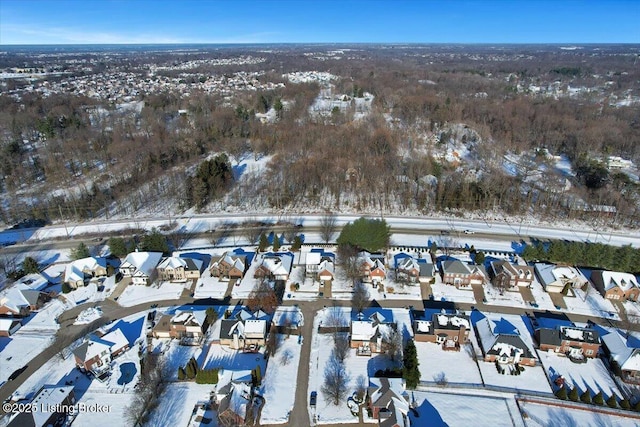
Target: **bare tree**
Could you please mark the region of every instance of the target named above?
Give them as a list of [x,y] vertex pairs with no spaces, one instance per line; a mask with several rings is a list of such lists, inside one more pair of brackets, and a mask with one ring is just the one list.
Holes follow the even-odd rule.
[[393,324],[389,329],[388,333],[383,337],[383,345],[384,351],[391,361],[391,362],[396,363],[402,359],[403,341],[402,333],[398,329],[397,324]]
[[365,396],[367,391],[367,380],[365,376],[363,375],[359,375],[356,380],[356,395],[360,401],[364,401]]
[[275,355],[280,345],[280,341],[278,338],[276,331],[276,327],[272,325],[267,339],[266,346],[266,350],[269,356],[270,357]]
[[348,390],[348,385],[350,378],[343,363],[339,361],[333,354],[328,361],[324,373],[324,382],[321,388],[321,390],[327,400],[336,406],[340,404],[340,401],[346,397]]
[[438,385],[444,387],[448,384],[448,380],[447,379],[444,370],[433,375],[433,379],[436,383]]
[[334,305],[334,306],[327,308],[327,312],[325,316],[323,326],[332,330],[334,341],[336,340],[340,330],[343,326],[347,324],[344,314],[344,312],[341,307]]
[[370,302],[370,297],[369,292],[365,285],[361,282],[357,282],[354,288],[351,301],[352,307],[357,313],[362,312],[365,308],[369,306]]
[[350,348],[350,343],[346,333],[339,333],[334,336],[334,346],[333,353],[337,359],[342,362],[348,357]]
[[351,245],[346,244],[338,246],[338,258],[344,279],[350,281],[354,287],[361,278],[360,258],[359,258],[357,249]]
[[326,243],[330,242],[337,228],[337,222],[336,215],[332,213],[327,213],[320,218],[320,224],[319,222],[320,230],[320,236],[322,240]]
[[253,245],[257,244],[261,234],[263,233],[265,229],[262,224],[256,221],[252,221],[248,220],[249,221],[245,221],[241,224],[242,230],[242,234],[248,241],[249,245]]
[[289,364],[293,358],[293,354],[291,350],[287,349],[282,354],[280,360],[280,364],[283,366],[285,366]]
[[256,284],[247,299],[246,305],[253,311],[260,309],[269,314],[273,313],[278,305],[278,298],[274,289],[269,284],[267,280],[263,280]]

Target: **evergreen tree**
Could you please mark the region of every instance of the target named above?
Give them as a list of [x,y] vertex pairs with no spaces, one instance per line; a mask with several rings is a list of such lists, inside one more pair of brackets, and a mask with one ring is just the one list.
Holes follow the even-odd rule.
[[[640,400],[633,406],[633,410],[637,412],[640,412]],[[615,394],[612,394],[612,396],[615,402]],[[607,403],[609,403],[608,400]]]
[[407,388],[412,389],[416,388],[420,380],[419,362],[417,356],[417,351],[413,340],[409,340],[405,346],[403,357],[403,362],[402,377],[405,379]]
[[181,381],[186,379],[186,374],[185,370],[181,365],[178,369],[178,380],[182,380]]
[[166,237],[156,229],[154,227],[151,232],[144,235],[141,245],[143,251],[156,252],[161,252],[164,254],[169,254],[169,249]]
[[39,266],[37,261],[33,258],[29,256],[27,256],[23,261],[22,265],[22,269],[25,274],[32,274],[39,273]]
[[585,403],[591,403],[591,395],[588,389],[584,391],[580,397],[580,400]]
[[604,406],[604,399],[602,391],[600,391],[593,397],[592,401],[594,404],[602,406],[603,404]]
[[82,242],[80,242],[76,248],[72,249],[70,255],[71,255],[71,259],[76,260],[89,257],[90,253],[88,247]]
[[484,252],[480,251],[475,254],[475,264],[477,265],[481,265],[483,264],[485,259],[485,255]]
[[629,410],[631,407],[629,400],[625,399],[621,399],[619,403],[619,406],[623,409]]
[[616,408],[618,404],[617,403],[617,399],[615,393],[611,393],[613,394],[606,400],[607,405],[612,408]]
[[568,394],[568,398],[572,401],[577,402],[579,399],[579,395],[577,387],[573,387]]
[[187,363],[186,368],[186,373],[185,371],[186,377],[186,378],[191,379],[192,379],[196,376],[197,372],[195,371],[193,366],[191,363]]
[[389,245],[390,237],[390,228],[384,219],[370,219],[362,217],[353,222],[345,225],[342,230],[337,240],[338,245],[350,245],[355,247],[359,250],[365,250],[371,252],[375,252],[385,248]]
[[134,249],[134,248],[130,241],[126,241],[120,237],[113,237],[108,240],[108,244],[111,255],[120,258],[124,257]]
[[564,386],[559,389],[555,392],[556,397],[562,400],[567,400],[568,396],[567,391],[565,386]]
[[299,251],[301,247],[302,243],[302,240],[300,236],[296,235],[294,238],[293,242],[291,247],[292,251]]
[[274,233],[273,238],[273,243],[272,248],[273,246],[273,251],[276,252],[280,249],[281,243],[280,239],[276,233]]
[[266,249],[269,245],[267,237],[264,232],[260,235],[260,237],[258,249],[259,252],[264,252],[267,250]]

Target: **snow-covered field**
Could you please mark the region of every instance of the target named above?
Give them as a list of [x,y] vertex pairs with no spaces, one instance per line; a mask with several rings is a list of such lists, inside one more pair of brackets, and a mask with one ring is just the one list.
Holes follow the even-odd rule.
[[638,426],[638,420],[636,419],[590,411],[585,408],[584,410],[571,408],[571,409],[560,407],[527,402],[521,402],[520,407],[523,413],[524,422],[527,427],[546,427],[550,426],[567,427],[579,426],[582,427],[600,427],[604,426],[617,427],[627,427]]
[[600,359],[587,359],[586,364],[579,364],[572,362],[569,358],[561,356],[550,351],[548,352],[539,352],[540,357],[546,373],[552,382],[559,376],[564,377],[566,384],[571,387],[578,387],[580,395],[588,388],[591,392],[592,396],[602,390],[606,400],[614,392],[620,400],[623,397],[612,378],[608,370]]
[[515,401],[502,397],[469,395],[434,392],[415,391],[410,393],[411,400],[415,402],[415,407],[417,414],[410,411],[409,416],[413,426],[445,427],[450,426],[475,426],[510,427],[523,425],[519,414],[514,411]]
[[139,285],[129,284],[120,296],[118,300],[118,303],[123,306],[132,306],[148,302],[164,300],[179,299],[186,286],[190,286],[191,282],[184,283],[160,282],[148,286],[144,285]]
[[260,421],[263,424],[284,424],[288,422],[288,413],[292,410],[295,399],[297,370],[299,363],[301,346],[298,342],[298,336],[276,335],[281,343],[275,356],[271,357],[268,362],[267,368],[260,391],[265,400],[265,404],[262,410]]
[[469,345],[462,345],[460,352],[442,350],[441,346],[435,343],[419,342],[415,342],[418,356],[419,368],[421,376],[420,380],[427,382],[437,382],[442,373],[447,382],[455,383],[476,384],[482,384],[482,380],[471,349]]

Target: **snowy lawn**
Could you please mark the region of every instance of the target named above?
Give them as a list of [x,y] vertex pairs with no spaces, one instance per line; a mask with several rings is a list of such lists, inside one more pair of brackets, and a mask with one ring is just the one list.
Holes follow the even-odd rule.
[[56,333],[59,328],[56,318],[68,308],[60,299],[54,299],[34,314],[33,313],[26,319],[26,323],[22,327],[19,332],[35,334],[35,333],[50,334],[52,335]]
[[507,399],[499,397],[470,395],[416,391],[410,392],[410,399],[414,401],[417,414],[410,411],[409,416],[412,426],[444,427],[449,426],[474,426],[511,427],[522,424],[521,420],[513,421],[512,417],[520,417],[518,413],[513,414]]
[[567,307],[565,312],[586,315],[588,316],[601,317],[617,320],[621,320],[616,309],[610,301],[602,297],[600,293],[590,284],[586,296],[585,292],[579,289],[572,289],[575,293],[575,297],[566,296],[564,300]]
[[358,423],[358,418],[353,416],[347,405],[347,397],[352,395],[356,388],[358,377],[362,376],[368,386],[369,367],[376,358],[357,356],[355,349],[351,349],[344,363],[348,379],[347,384],[348,391],[346,396],[337,406],[327,399],[321,390],[324,379],[325,368],[329,360],[334,346],[332,334],[318,334],[315,327],[311,353],[309,375],[309,387],[308,394],[312,391],[317,391],[317,402],[315,411],[311,410],[309,415],[315,415],[319,424],[354,423]]
[[555,305],[551,299],[550,295],[546,292],[540,283],[536,279],[532,282],[530,290],[535,300],[535,302],[538,306],[537,309],[542,310],[556,310]]
[[435,301],[452,301],[475,304],[476,302],[472,288],[464,289],[457,289],[455,286],[443,284],[440,277],[436,275],[436,283],[431,285],[432,294]]
[[222,281],[217,277],[213,277],[208,269],[205,269],[198,280],[195,287],[194,294],[194,298],[223,298],[229,285],[229,281]]
[[271,357],[268,362],[266,373],[265,373],[260,393],[265,399],[265,404],[262,410],[260,422],[264,424],[284,424],[288,422],[288,413],[293,408],[297,383],[296,379],[297,375],[293,374],[297,369],[299,363],[301,346],[298,342],[298,336],[292,336],[287,339],[287,336],[278,334],[280,345],[275,356]]
[[630,427],[638,425],[638,420],[615,415],[605,414],[578,409],[539,404],[535,403],[521,402],[520,405],[522,412],[527,415],[524,419],[526,427],[568,426],[593,427],[611,426],[622,427]]
[[[201,401],[209,401],[210,393],[216,385],[210,384],[196,384],[193,382],[178,382],[168,384],[165,391],[160,397],[158,405],[154,410],[145,425],[152,426],[188,426],[195,404]],[[208,425],[213,426],[217,426],[217,416],[213,414],[213,423]]]
[[264,356],[263,349],[257,353],[245,353],[237,350],[233,350],[226,346],[218,344],[210,344],[206,350],[206,354],[203,350],[201,358],[197,358],[199,365],[205,369],[222,368],[226,370],[239,371],[256,369],[256,366],[260,366],[261,372],[265,373],[266,363]]
[[569,358],[558,355],[550,351],[551,352],[540,352],[541,361],[550,380],[553,381],[560,375],[564,377],[566,383],[571,387],[578,387],[580,395],[588,388],[593,396],[602,390],[605,400],[614,392],[621,400],[622,394],[611,377],[608,370],[600,359],[587,359],[587,364],[579,364],[572,362]]
[[148,302],[163,300],[179,299],[185,287],[190,285],[192,282],[183,283],[161,282],[159,283],[155,283],[149,286],[129,284],[120,296],[117,302],[122,306],[132,306]]
[[419,363],[419,368],[421,376],[420,380],[427,382],[435,382],[440,376],[442,372],[446,381],[451,383],[482,384],[482,380],[470,345],[462,345],[460,352],[442,350],[441,346],[435,343],[419,342],[415,342]]
[[198,366],[202,367],[201,360],[202,349],[198,346],[185,346],[179,345],[179,340],[173,340],[163,339],[161,340],[154,340],[154,352],[156,348],[161,349],[161,351],[164,355],[166,366],[169,373],[169,380],[177,380],[178,367],[184,367],[193,356],[198,362]]
[[35,357],[53,343],[54,338],[52,333],[31,333],[20,329],[11,338],[0,337],[0,383],[5,382],[14,371],[26,365]]
[[483,287],[487,305],[495,305],[513,307],[527,307],[528,305],[524,300],[522,296],[518,290],[510,291],[504,291],[501,295],[499,290],[490,284],[485,284]]

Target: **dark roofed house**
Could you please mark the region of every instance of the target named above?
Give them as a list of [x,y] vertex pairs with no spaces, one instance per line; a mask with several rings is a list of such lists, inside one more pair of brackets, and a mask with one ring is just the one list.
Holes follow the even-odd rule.
[[557,353],[564,354],[573,359],[581,359],[585,357],[593,358],[597,357],[601,344],[599,333],[595,330],[591,328],[581,328],[573,326],[561,326],[553,329],[547,328],[540,328],[535,331],[535,336],[541,351],[552,351]]
[[433,313],[430,320],[424,320],[418,319],[414,320],[413,324],[414,340],[422,342],[430,342],[440,344],[444,350],[451,350],[460,351],[460,344],[468,342],[469,338],[470,322],[468,316],[459,314]]
[[380,427],[410,427],[410,421],[408,416],[409,408],[409,397],[405,390],[404,380],[400,378],[369,378],[370,385],[367,391],[367,405],[373,418],[377,418]]
[[485,282],[487,275],[483,266],[473,266],[467,265],[458,260],[446,260],[441,263],[442,269],[442,279],[443,283],[452,285],[459,289],[460,288],[467,288],[473,285],[481,285]]
[[[66,425],[68,418],[74,410],[73,406],[76,402],[73,386],[44,385],[36,394],[30,404],[34,405],[39,410],[18,412],[9,422],[6,427],[32,427],[59,426]],[[45,411],[40,409],[43,408],[52,408],[55,410]]]
[[503,318],[497,323],[483,316],[474,325],[476,330],[480,346],[484,356],[484,360],[488,362],[497,362],[504,365],[510,365],[515,364],[532,366],[536,366],[536,359],[532,351],[520,336],[519,331]]

